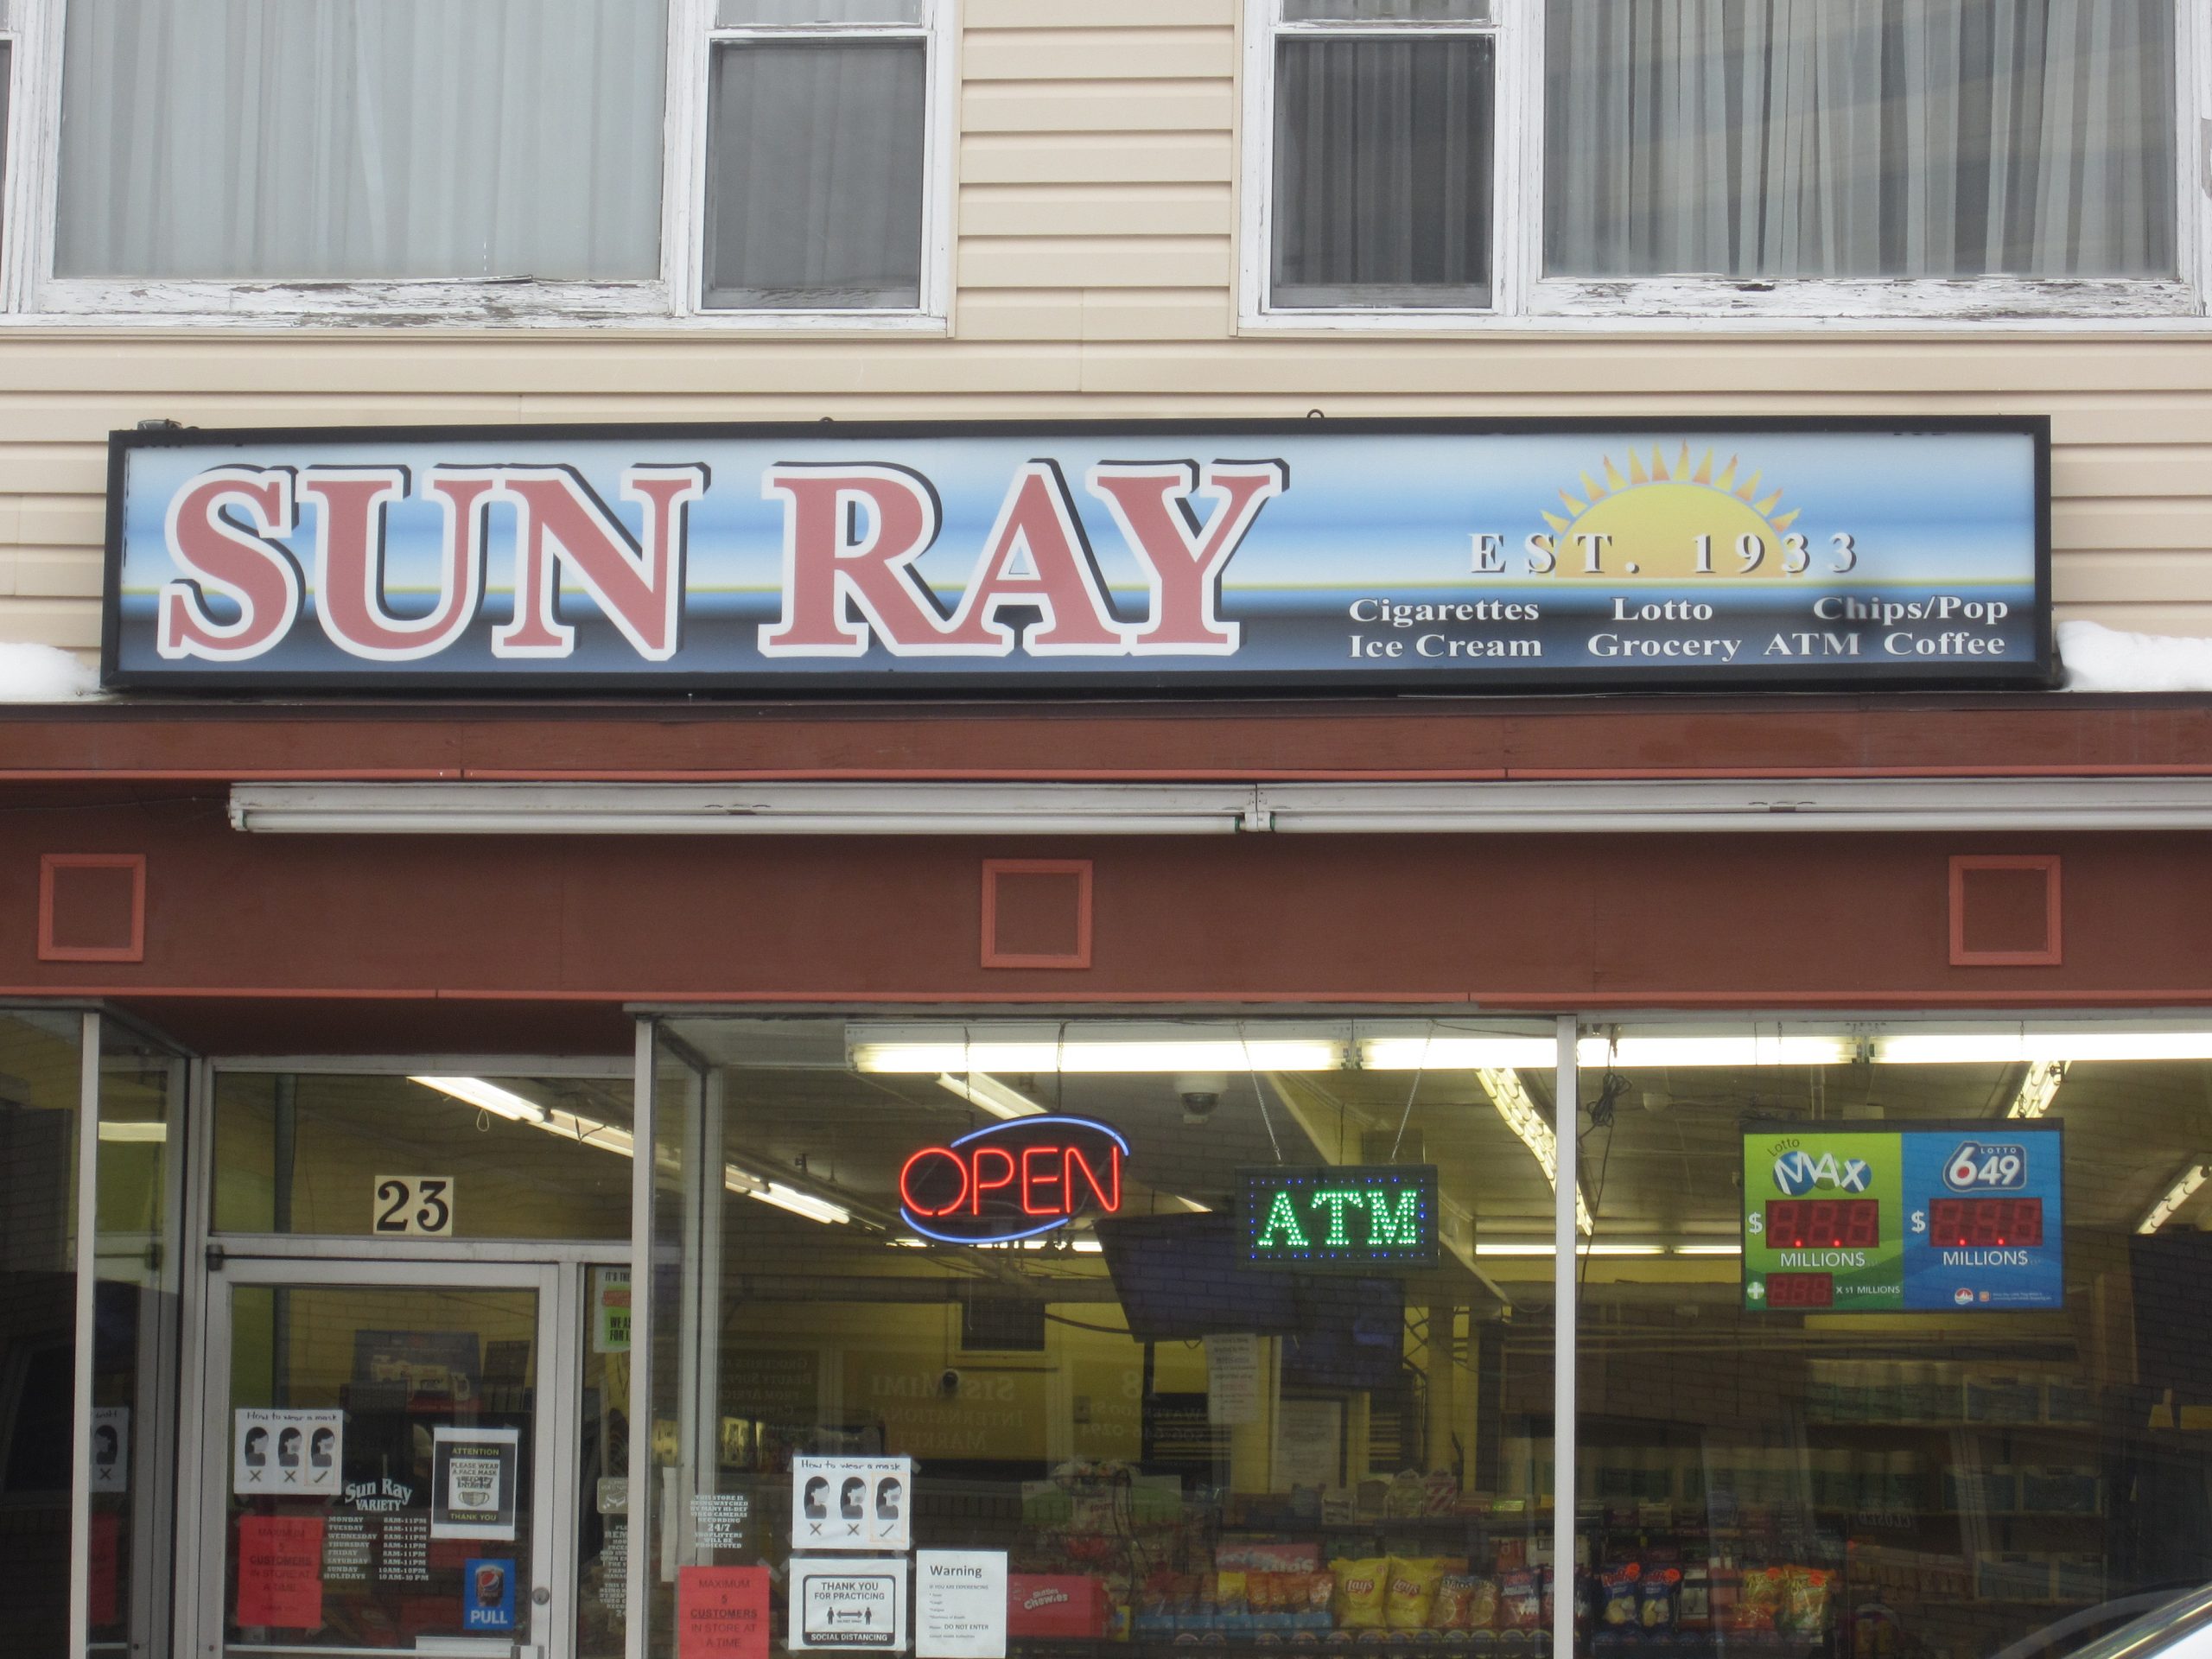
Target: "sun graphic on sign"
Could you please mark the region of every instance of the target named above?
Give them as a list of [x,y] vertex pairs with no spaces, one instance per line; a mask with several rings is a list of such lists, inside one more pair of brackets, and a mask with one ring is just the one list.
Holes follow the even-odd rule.
[[[1800,513],[1776,513],[1783,495],[1778,488],[1761,496],[1762,473],[1738,482],[1739,458],[1732,454],[1716,474],[1716,452],[1709,448],[1695,463],[1686,443],[1671,467],[1660,447],[1645,456],[1630,448],[1625,477],[1610,455],[1603,462],[1603,481],[1582,472],[1580,493],[1560,490],[1565,514],[1543,513],[1555,541],[1560,575],[1617,579],[1625,575],[1661,580],[1690,577],[1763,577],[1781,574],[1785,540]],[[1587,536],[1602,536],[1599,570],[1589,569]],[[1745,569],[1753,545],[1763,551],[1756,564]]]

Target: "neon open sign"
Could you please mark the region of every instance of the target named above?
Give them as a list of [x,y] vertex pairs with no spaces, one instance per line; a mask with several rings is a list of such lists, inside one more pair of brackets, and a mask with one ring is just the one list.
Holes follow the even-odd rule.
[[1353,1269],[1434,1267],[1438,1259],[1437,1171],[1433,1165],[1252,1168],[1240,1171],[1242,1226],[1247,1265]]
[[992,1124],[950,1142],[922,1147],[908,1156],[899,1173],[900,1217],[917,1234],[942,1242],[972,1244],[1014,1242],[1063,1229],[1082,1214],[1116,1215],[1122,1205],[1123,1167],[1130,1149],[1121,1134],[1102,1122],[1074,1116],[1046,1114]]

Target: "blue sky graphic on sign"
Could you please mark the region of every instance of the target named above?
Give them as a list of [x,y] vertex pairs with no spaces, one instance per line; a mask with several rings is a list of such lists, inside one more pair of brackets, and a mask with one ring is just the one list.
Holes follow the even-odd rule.
[[1225,425],[753,428],[122,433],[114,441],[105,671],[116,683],[709,688],[1204,683],[1294,686],[2042,682],[2049,677],[2047,427],[2030,419],[1889,424],[1827,422],[1601,426],[1310,422]]

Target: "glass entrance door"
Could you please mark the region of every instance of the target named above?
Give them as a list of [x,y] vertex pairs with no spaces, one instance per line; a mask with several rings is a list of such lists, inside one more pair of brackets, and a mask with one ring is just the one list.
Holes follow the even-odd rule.
[[574,1449],[581,1434],[579,1271],[529,1264],[233,1260],[210,1278],[207,1415],[203,1427],[200,1653],[205,1656],[356,1655],[403,1651],[499,1659],[574,1659],[577,1611],[573,1593],[578,1510]]

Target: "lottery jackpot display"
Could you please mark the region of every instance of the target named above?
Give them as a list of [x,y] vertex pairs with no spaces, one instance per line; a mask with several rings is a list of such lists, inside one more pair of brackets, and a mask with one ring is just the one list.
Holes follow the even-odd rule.
[[1753,1126],[1744,1133],[1743,1305],[1752,1312],[1995,1312],[2056,1308],[2063,1306],[2063,1125],[2054,1121],[2001,1120],[1893,1127],[1883,1124]]

